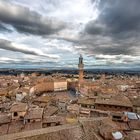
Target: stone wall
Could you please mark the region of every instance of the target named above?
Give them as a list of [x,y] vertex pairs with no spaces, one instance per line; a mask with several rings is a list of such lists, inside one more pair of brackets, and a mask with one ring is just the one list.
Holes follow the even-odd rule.
[[54,82],[52,81],[50,82],[46,82],[40,83],[36,85],[35,86],[35,92],[37,93],[41,93],[45,92],[54,91]]
[[91,120],[87,121],[85,120],[81,120],[76,124],[68,124],[60,126],[51,127],[42,129],[28,131],[17,133],[0,136],[0,140],[102,140],[102,138],[97,135],[99,134],[96,134],[97,128],[97,127],[100,123],[100,119],[98,120]]

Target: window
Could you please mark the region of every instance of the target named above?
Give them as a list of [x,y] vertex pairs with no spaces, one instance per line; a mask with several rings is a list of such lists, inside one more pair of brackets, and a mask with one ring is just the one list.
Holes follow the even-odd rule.
[[123,117],[119,116],[112,116],[113,119],[121,119]]
[[60,125],[60,122],[58,122],[57,121],[56,126]]
[[107,107],[112,108],[113,106],[108,105],[110,106]]
[[14,117],[18,116],[18,113],[16,112],[14,112]]
[[87,105],[83,104],[81,104],[81,107],[87,107]]
[[25,118],[23,116],[19,116],[21,117],[19,118],[23,120]]
[[47,123],[47,126],[51,126],[51,123]]

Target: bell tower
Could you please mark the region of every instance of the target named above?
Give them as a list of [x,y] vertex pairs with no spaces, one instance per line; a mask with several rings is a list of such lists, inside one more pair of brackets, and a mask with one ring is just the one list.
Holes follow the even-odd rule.
[[83,81],[83,74],[84,72],[83,67],[84,69],[83,58],[81,54],[80,54],[78,67],[79,69],[79,83],[82,83]]

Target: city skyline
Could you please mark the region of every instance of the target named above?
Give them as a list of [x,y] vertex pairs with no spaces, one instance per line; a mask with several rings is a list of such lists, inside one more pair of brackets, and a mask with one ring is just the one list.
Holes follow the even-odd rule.
[[21,0],[23,1],[15,0],[0,0],[0,68],[39,68],[56,67],[77,68],[79,54],[82,54],[84,58],[84,62],[85,68],[140,68],[140,33],[139,35],[140,27],[140,10],[139,8],[140,0],[116,0],[118,1],[110,0],[79,0],[64,0],[66,1],[58,0]]

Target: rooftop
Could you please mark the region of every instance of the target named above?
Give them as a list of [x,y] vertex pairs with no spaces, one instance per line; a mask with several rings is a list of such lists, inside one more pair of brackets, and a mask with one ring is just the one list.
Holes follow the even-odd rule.
[[30,108],[32,109],[28,110],[27,114],[25,115],[25,119],[42,119],[43,112],[43,108]]
[[0,124],[5,124],[11,122],[11,115],[9,114],[0,114]]
[[95,101],[95,100],[90,98],[84,97],[83,98],[79,98],[78,100],[78,104],[83,104],[90,105],[94,105]]
[[47,103],[53,99],[53,97],[51,96],[41,96],[33,100],[36,102],[38,102]]
[[100,99],[96,99],[95,104],[101,104],[112,105],[121,106],[128,107],[132,107],[132,104],[128,97],[124,96],[119,94],[119,95],[114,96],[111,98],[106,100]]
[[26,103],[16,102],[18,103],[14,103],[11,108],[10,111],[11,112],[26,112],[28,108],[27,104]]

